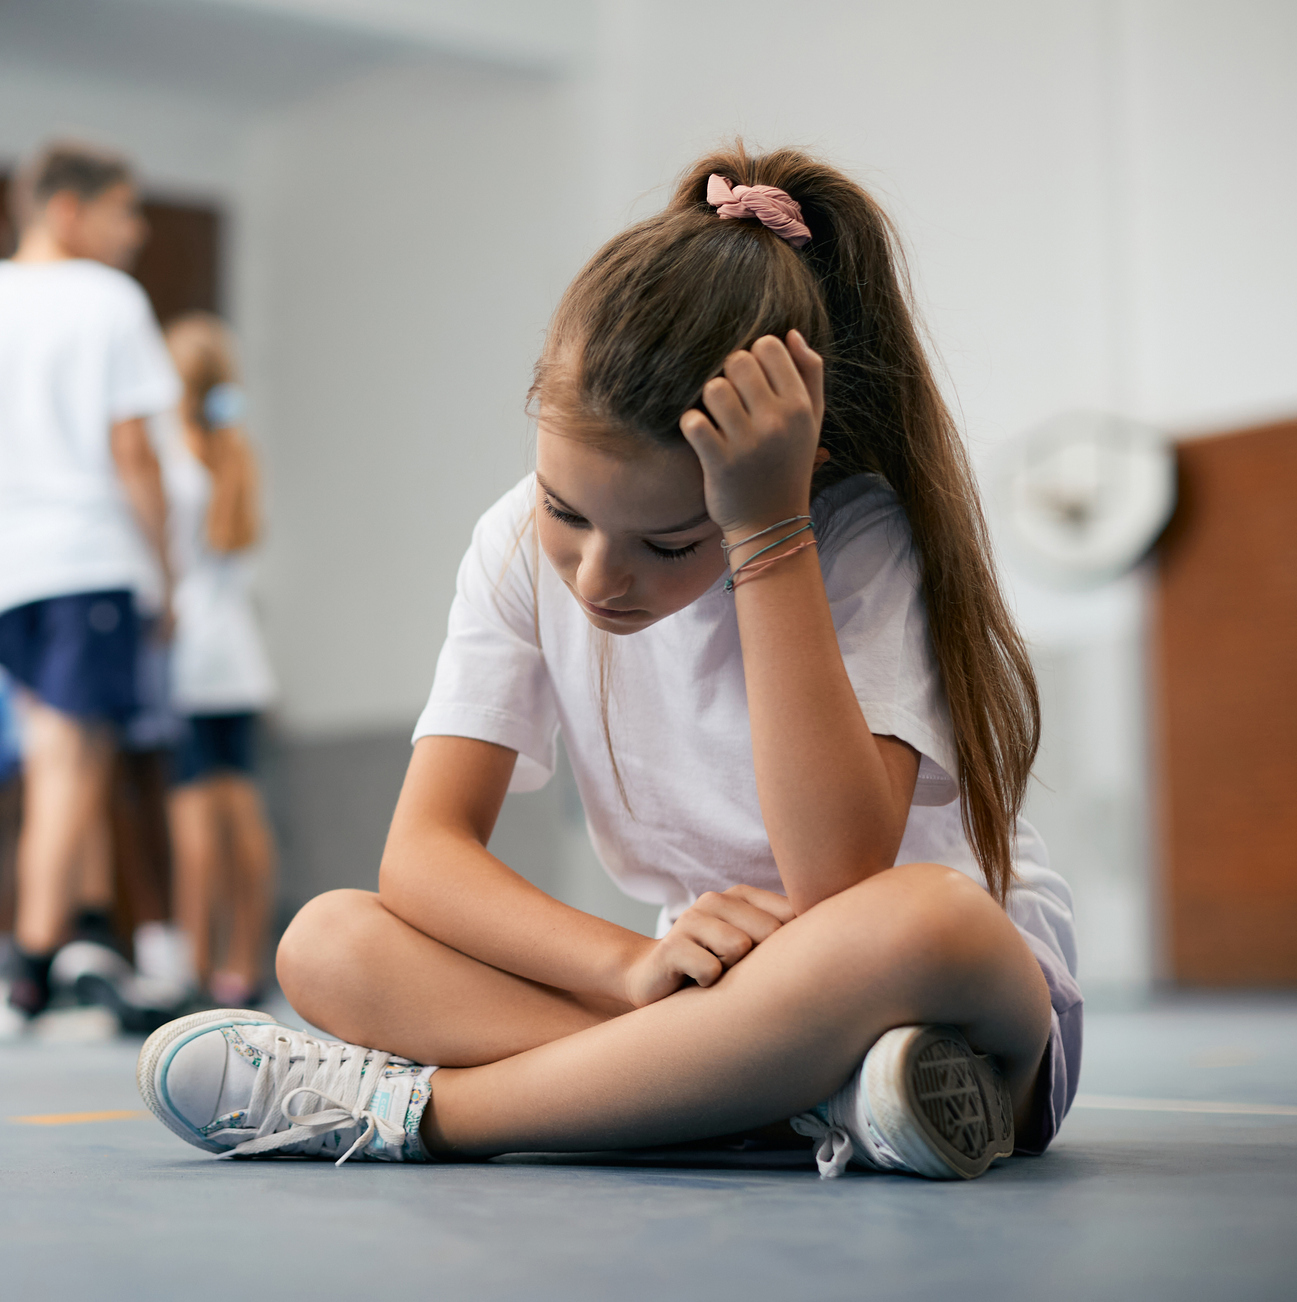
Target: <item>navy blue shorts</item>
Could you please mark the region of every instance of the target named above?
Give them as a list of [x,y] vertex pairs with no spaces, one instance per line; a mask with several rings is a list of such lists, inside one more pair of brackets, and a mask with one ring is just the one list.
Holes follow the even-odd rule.
[[132,593],[126,589],[80,593],[39,600],[0,613],[0,662],[13,678],[49,706],[80,719],[124,723],[137,709],[136,666],[139,641],[139,624]]
[[219,775],[232,773],[250,776],[255,770],[255,729],[257,714],[250,712],[187,716],[184,720],[184,731],[175,752],[173,779],[176,785],[183,785]]

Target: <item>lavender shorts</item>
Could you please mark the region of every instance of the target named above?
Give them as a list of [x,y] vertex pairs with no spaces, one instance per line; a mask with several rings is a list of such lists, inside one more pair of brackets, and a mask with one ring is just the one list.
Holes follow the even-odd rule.
[[1051,1027],[1040,1074],[1035,1113],[1029,1127],[1017,1134],[1015,1152],[1036,1156],[1043,1153],[1055,1136],[1076,1095],[1082,1055],[1083,999],[1077,982],[1059,956],[1042,941],[1020,928],[1020,933],[1037,959],[1047,982],[1051,1001]]

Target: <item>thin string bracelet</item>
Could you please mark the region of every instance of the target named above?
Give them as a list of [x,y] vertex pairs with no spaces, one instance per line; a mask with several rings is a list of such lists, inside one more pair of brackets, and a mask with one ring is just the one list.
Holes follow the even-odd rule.
[[734,581],[740,574],[749,567],[761,556],[797,536],[812,529],[812,525],[808,523],[800,528],[793,530],[788,534],[756,552],[734,570],[724,585],[724,591],[733,592]]
[[805,549],[816,545],[816,539],[812,537],[781,554],[750,569],[735,572],[731,586],[730,591],[769,568]]
[[749,543],[772,532],[777,529],[800,520],[810,521],[812,517],[808,515],[795,515],[772,525],[746,538],[731,544],[727,544],[722,540],[721,545],[727,560],[731,551]]

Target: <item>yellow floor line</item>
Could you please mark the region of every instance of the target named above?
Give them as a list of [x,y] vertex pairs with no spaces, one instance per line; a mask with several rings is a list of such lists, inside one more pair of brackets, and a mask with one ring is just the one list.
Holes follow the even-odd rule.
[[1078,1094],[1073,1105],[1080,1108],[1116,1110],[1238,1115],[1297,1117],[1297,1105],[1261,1104],[1136,1097],[1125,1097]]
[[117,1120],[135,1119],[149,1117],[150,1113],[144,1110],[104,1110],[93,1111],[12,1116],[7,1120],[17,1123],[37,1125],[58,1125]]

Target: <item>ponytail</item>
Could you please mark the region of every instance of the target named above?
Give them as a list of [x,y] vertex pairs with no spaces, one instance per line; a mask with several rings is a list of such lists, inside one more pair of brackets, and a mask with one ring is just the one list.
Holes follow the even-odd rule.
[[[826,407],[821,443],[831,455],[815,474],[813,492],[864,471],[880,475],[891,485],[907,517],[918,556],[931,636],[953,723],[964,829],[992,893],[1003,902],[1011,883],[1016,821],[1039,742],[1039,703],[1032,666],[999,585],[972,469],[953,418],[942,399],[914,324],[906,271],[894,227],[872,198],[845,175],[795,149],[752,157],[738,144],[701,160],[682,177],[665,211],[613,239],[589,262],[560,303],[533,389],[559,410],[566,427],[583,428],[594,438],[635,437],[666,443],[679,440],[678,420],[731,351],[749,346],[757,337],[798,329],[825,359]],[[705,196],[713,173],[733,184],[778,186],[799,203],[811,239],[800,251],[753,220],[718,221]]]

